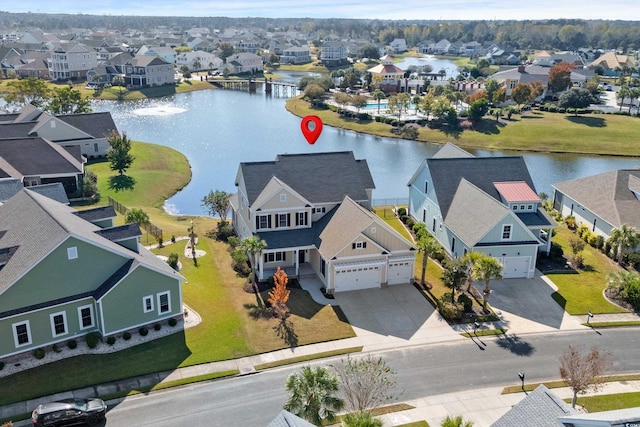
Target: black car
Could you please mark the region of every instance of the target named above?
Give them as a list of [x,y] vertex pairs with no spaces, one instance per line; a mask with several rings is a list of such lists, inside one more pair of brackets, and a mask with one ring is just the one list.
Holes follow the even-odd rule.
[[105,418],[106,410],[107,406],[102,399],[92,398],[94,399],[66,399],[39,405],[32,413],[32,421],[34,426],[57,426],[88,425],[93,426],[97,424]]

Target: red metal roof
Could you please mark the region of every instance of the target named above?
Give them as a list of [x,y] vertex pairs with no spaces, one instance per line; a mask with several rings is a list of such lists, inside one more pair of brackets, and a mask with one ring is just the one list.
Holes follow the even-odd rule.
[[540,202],[541,200],[532,188],[524,181],[515,181],[511,182],[494,182],[494,185],[504,200],[510,203],[513,202]]

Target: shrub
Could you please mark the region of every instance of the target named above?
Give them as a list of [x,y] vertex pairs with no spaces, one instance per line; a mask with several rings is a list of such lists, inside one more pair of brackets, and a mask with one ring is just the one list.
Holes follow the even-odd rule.
[[424,223],[419,222],[415,224],[412,228],[413,233],[419,238],[427,234],[428,234],[428,232]]
[[87,344],[88,347],[92,349],[96,347],[97,347],[98,344],[100,340],[101,336],[99,332],[91,332],[85,336],[85,340]]
[[576,226],[576,221],[574,216],[569,216],[565,218],[565,222],[570,230],[575,230]]
[[627,284],[621,291],[621,295],[627,302],[631,304],[636,311],[640,309],[640,281],[634,280]]
[[129,332],[125,332],[123,335],[123,339],[126,340],[130,340],[131,338],[131,333]]
[[406,216],[407,214],[407,212],[406,208],[402,207],[401,207],[397,209],[397,214],[399,217]]
[[463,308],[464,313],[468,313],[472,311],[473,302],[469,296],[465,294],[460,294],[458,297],[458,303],[462,304]]
[[178,254],[176,253],[171,253],[168,257],[167,262],[169,266],[175,270],[178,270]]
[[610,242],[606,240],[605,241],[603,245],[602,250],[602,251],[605,255],[610,257],[612,247]]
[[57,343],[55,344],[53,344],[52,349],[55,353],[60,353],[62,350],[58,347]]
[[154,330],[156,331],[160,331],[161,329],[161,324],[157,323],[154,326]]
[[77,347],[77,343],[75,339],[72,339],[67,342],[67,344],[68,348],[73,350],[74,349]]
[[589,229],[588,226],[583,224],[584,225],[580,225],[577,230],[577,234],[580,238],[584,238],[584,234],[589,233]]
[[146,327],[143,327],[139,328],[139,333],[141,336],[145,336],[148,335],[148,329]]
[[42,348],[38,348],[34,350],[33,354],[36,359],[43,359],[45,356],[45,350]]
[[173,327],[176,326],[177,322],[178,321],[174,318],[170,318],[168,321],[169,326]]
[[625,255],[626,262],[633,268],[637,269],[640,265],[640,253],[636,252],[632,252],[634,253],[629,253]]
[[115,336],[110,336],[106,339],[106,343],[110,346],[115,345],[113,344],[117,341],[116,340]]
[[563,256],[563,248],[554,242],[552,242],[549,255],[555,258],[559,258]]
[[450,301],[451,298],[450,293],[443,295],[443,299],[448,299],[448,302],[439,301],[438,308],[439,312],[445,319],[452,320],[458,320],[462,319],[463,315],[463,310],[461,305],[456,304],[452,304]]
[[597,249],[601,249],[604,244],[604,238],[603,236],[592,233],[591,234],[588,240],[588,244],[593,247]]
[[408,228],[412,229],[415,224],[415,221],[411,218],[410,217],[406,220],[406,224]]
[[171,243],[175,243],[176,242],[176,238],[175,235],[172,235],[170,241],[171,239]]

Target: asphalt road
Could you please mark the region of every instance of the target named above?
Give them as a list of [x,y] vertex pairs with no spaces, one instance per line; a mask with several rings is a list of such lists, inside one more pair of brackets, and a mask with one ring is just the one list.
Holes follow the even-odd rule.
[[[468,342],[388,351],[379,354],[398,372],[399,393],[398,402],[429,395],[496,386],[519,385],[518,372],[525,372],[527,383],[559,378],[558,357],[571,345],[590,347],[596,345],[601,349],[611,352],[614,364],[611,373],[640,372],[640,333],[638,329],[629,328],[571,333],[532,335],[503,339],[483,337]],[[106,426],[112,427],[119,426],[265,426],[277,415],[286,400],[284,382],[287,376],[299,369],[298,365],[236,378],[226,379],[158,392],[147,396],[134,396],[109,409]],[[314,362],[323,365],[338,363],[340,357]]]

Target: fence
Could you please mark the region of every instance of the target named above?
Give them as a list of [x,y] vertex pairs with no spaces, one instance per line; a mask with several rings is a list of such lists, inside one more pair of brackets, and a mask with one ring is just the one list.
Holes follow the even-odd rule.
[[407,206],[409,201],[408,198],[384,198],[382,199],[373,199],[372,201],[372,205],[373,207],[382,206]]
[[[151,223],[139,225],[148,233],[155,237],[159,242],[163,242],[163,233],[161,228]],[[109,196],[108,197],[108,201],[109,205],[114,207],[114,210],[118,213],[125,216],[130,209],[116,200]]]

